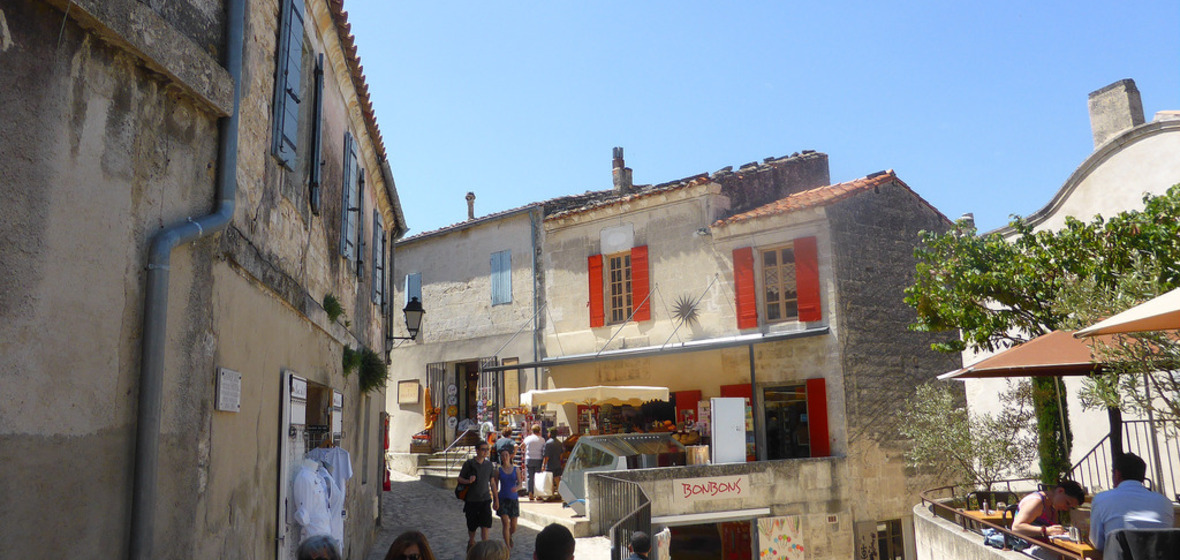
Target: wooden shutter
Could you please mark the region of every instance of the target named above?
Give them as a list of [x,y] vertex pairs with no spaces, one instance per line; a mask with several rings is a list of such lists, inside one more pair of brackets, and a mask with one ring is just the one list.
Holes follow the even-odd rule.
[[806,379],[806,385],[808,421],[811,457],[823,457],[830,456],[830,449],[825,379],[821,378]]
[[798,312],[798,321],[803,322],[819,321],[822,317],[822,309],[820,295],[817,242],[815,237],[806,237],[794,239],[794,247]]
[[511,276],[511,250],[505,250],[492,253],[490,260],[490,273],[492,305],[511,303],[512,299]]
[[384,306],[385,296],[385,243],[382,219],[378,211],[373,209],[373,227],[372,254],[371,299],[373,303]]
[[754,268],[753,251],[751,247],[746,247],[733,250],[735,297],[735,304],[737,316],[737,325],[739,329],[757,328],[758,324],[757,302],[756,298]]
[[633,314],[633,320],[638,322],[651,320],[651,303],[649,299],[650,285],[650,278],[647,246],[632,247],[631,254],[632,280],[632,300],[638,305]]
[[317,55],[314,76],[314,92],[312,148],[309,157],[309,187],[310,193],[309,198],[310,208],[314,214],[319,215],[321,206],[322,170],[323,161],[322,149],[323,116],[324,54]]
[[604,298],[603,273],[603,258],[601,254],[589,256],[588,261],[590,324],[591,327],[602,327],[605,323]]
[[276,72],[274,106],[274,141],[272,150],[282,165],[288,169],[294,169],[298,140],[298,116],[299,112],[304,21],[304,11],[303,0],[284,0],[281,18],[279,42],[279,49],[276,55]]
[[340,249],[341,255],[350,261],[356,261],[356,221],[355,217],[358,191],[357,185],[358,179],[357,153],[354,139],[350,133],[345,132],[343,166],[341,240]]
[[424,403],[424,407],[433,407],[436,411],[436,417],[430,433],[432,446],[437,450],[445,448],[448,443],[445,436],[446,422],[446,404],[447,395],[446,390],[447,372],[446,363],[427,363],[427,387],[430,391],[431,402]]
[[405,300],[408,304],[413,298],[417,298],[419,302],[423,302],[421,290],[421,273],[413,273],[407,275],[405,279]]
[[355,210],[353,217],[356,227],[356,265],[355,270],[359,281],[363,279],[365,247],[366,247],[363,216],[363,202],[365,190],[362,188],[365,182],[365,170],[361,167],[358,171],[358,177],[357,181],[358,187],[354,194],[356,203]]

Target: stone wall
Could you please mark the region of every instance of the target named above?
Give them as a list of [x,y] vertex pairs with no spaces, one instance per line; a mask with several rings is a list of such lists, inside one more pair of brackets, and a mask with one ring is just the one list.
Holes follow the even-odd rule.
[[919,503],[912,508],[916,544],[917,560],[1027,560],[1029,556],[1019,552],[1001,550],[983,545],[983,536],[974,532],[966,531],[960,526],[947,520],[933,515],[925,504]]

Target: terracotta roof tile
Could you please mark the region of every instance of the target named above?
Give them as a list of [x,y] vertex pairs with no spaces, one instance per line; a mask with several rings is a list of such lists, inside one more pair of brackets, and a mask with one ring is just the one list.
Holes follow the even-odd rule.
[[351,78],[369,134],[372,139],[379,160],[386,160],[386,154],[382,136],[377,124],[366,80],[357,51],[354,37],[351,33],[351,26],[348,22],[348,14],[343,8],[343,0],[329,0],[327,3],[336,26],[344,55],[350,70]]

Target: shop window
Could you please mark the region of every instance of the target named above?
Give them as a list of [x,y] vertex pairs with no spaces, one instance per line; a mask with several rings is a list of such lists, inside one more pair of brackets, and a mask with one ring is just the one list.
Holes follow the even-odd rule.
[[771,324],[792,321],[810,322],[822,319],[816,237],[796,238],[791,243],[757,251],[758,261],[755,263],[755,251],[750,246],[733,250],[735,304],[738,329],[758,328],[760,312],[764,323]]
[[588,265],[590,285],[590,314],[592,327],[623,323],[631,319],[638,321],[651,320],[650,304],[648,300],[650,281],[647,246],[638,246],[628,251],[611,254],[605,258],[605,275],[603,254],[590,256]]
[[902,524],[900,520],[889,520],[877,522],[877,539],[879,555],[880,560],[905,560],[904,540],[902,529]]
[[505,250],[491,253],[490,266],[491,272],[490,276],[492,305],[507,304],[512,302],[511,272],[511,250]]
[[766,443],[766,459],[773,460],[829,456],[830,452],[827,422],[826,388],[824,378],[808,379],[802,384],[768,387],[762,390]]
[[276,53],[276,72],[273,111],[272,152],[282,166],[290,170],[294,168],[298,144],[298,126],[299,106],[301,102],[301,82],[304,22],[304,0],[283,0],[280,24],[278,49]]

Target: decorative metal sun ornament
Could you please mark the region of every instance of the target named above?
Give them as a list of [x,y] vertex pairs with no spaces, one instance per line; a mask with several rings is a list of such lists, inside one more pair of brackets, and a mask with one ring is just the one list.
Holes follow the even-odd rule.
[[678,319],[687,324],[697,324],[699,316],[698,310],[694,302],[693,298],[687,295],[682,295],[678,297],[673,306],[673,315]]

